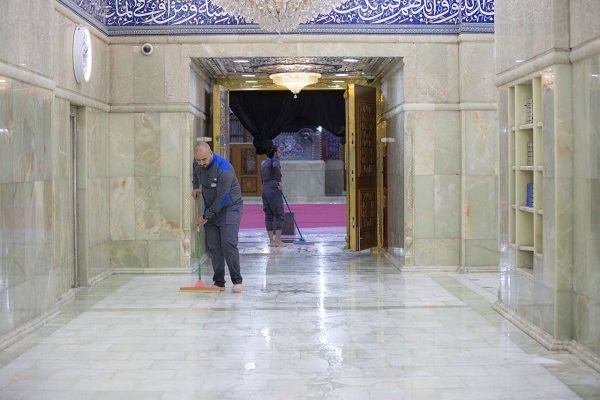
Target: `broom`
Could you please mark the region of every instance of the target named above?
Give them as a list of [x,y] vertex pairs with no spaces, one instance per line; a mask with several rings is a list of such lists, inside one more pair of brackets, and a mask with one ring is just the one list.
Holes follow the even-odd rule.
[[197,228],[196,236],[198,268],[198,280],[195,286],[180,287],[180,292],[221,292],[221,288],[214,286],[207,287],[204,284],[201,277],[201,264],[200,243],[201,245],[200,236],[200,228]]

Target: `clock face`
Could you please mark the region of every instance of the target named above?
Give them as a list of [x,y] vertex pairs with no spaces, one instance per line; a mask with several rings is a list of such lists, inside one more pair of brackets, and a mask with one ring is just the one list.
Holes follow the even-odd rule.
[[89,82],[92,70],[92,49],[91,38],[89,30],[82,26],[78,26],[75,31],[73,46],[73,58],[75,78],[78,83]]

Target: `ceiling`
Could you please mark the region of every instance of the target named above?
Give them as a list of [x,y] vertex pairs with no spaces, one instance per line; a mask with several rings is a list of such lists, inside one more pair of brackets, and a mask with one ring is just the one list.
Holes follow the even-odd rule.
[[402,58],[386,57],[301,57],[294,58],[282,57],[251,57],[249,58],[198,58],[194,60],[196,64],[208,77],[217,81],[227,81],[229,86],[236,86],[240,88],[263,88],[273,86],[268,76],[271,74],[285,72],[316,72],[322,75],[320,81],[321,85],[339,88],[342,83],[350,83],[360,81],[372,82],[376,80],[400,62]]

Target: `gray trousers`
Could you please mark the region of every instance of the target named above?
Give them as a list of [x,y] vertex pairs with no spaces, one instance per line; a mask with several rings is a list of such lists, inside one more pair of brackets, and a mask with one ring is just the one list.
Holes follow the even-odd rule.
[[285,217],[285,214],[283,204],[282,194],[280,190],[276,188],[263,186],[262,194],[263,210],[265,214],[265,226],[267,231],[277,231],[282,229]]
[[230,210],[227,214],[218,215],[212,218],[204,226],[208,249],[211,255],[212,265],[214,273],[213,280],[216,286],[225,287],[225,263],[227,263],[231,280],[233,284],[242,284],[242,278],[240,268],[240,263],[238,245],[238,240],[239,228],[241,220],[241,211],[232,213]]

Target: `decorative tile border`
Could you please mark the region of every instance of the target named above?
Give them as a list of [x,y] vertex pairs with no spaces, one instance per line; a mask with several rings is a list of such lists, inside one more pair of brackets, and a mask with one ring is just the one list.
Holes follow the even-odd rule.
[[[485,33],[493,32],[494,14],[494,0],[388,0],[384,1],[362,0],[348,0],[326,15],[320,15],[306,24],[301,25],[295,33],[342,34],[454,34],[462,32]],[[227,14],[207,0],[57,0],[95,25],[100,23],[110,36],[123,35],[161,35],[265,33],[256,26],[240,17],[235,17]]]

